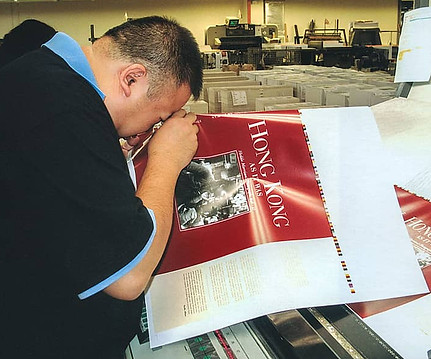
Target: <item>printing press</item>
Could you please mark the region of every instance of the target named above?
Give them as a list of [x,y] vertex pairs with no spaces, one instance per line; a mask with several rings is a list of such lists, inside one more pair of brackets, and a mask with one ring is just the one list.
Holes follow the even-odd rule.
[[262,48],[262,43],[270,41],[273,38],[277,38],[278,34],[278,29],[276,25],[271,25],[267,24],[263,25],[254,24],[240,23],[238,18],[227,18],[225,25],[216,25],[208,27],[206,31],[205,38],[206,45],[209,45],[212,49],[227,50],[246,50],[253,47]]
[[135,337],[126,350],[126,359],[164,359],[168,358],[185,359],[334,359],[386,359],[403,358],[370,328],[346,305],[339,305],[326,307],[297,309],[261,317],[202,335],[158,348],[150,349],[145,329],[140,338]]

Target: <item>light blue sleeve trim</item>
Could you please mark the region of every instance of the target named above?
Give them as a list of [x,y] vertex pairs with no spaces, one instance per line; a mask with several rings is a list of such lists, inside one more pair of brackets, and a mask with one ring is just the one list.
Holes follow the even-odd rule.
[[87,298],[103,290],[107,287],[126,274],[138,264],[144,257],[147,253],[154,239],[156,231],[156,222],[154,213],[151,209],[147,209],[153,222],[154,227],[151,235],[148,241],[142,251],[130,262],[124,267],[112,275],[101,282],[79,294],[78,297],[82,300]]

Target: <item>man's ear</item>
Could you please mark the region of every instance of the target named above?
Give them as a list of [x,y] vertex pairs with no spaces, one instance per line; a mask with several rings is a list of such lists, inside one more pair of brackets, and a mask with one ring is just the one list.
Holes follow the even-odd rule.
[[141,83],[142,80],[146,80],[147,72],[145,66],[138,64],[131,64],[122,70],[120,74],[120,85],[123,92],[128,98],[132,93],[132,89],[137,82]]

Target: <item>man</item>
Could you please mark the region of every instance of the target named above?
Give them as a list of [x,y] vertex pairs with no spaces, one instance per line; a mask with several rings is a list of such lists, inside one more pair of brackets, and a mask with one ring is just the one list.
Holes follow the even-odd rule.
[[[0,358],[122,358],[126,346],[137,330],[143,301],[143,293],[162,255],[171,229],[174,188],[179,173],[190,161],[197,148],[197,127],[194,116],[181,109],[191,95],[198,98],[202,85],[202,71],[198,46],[190,32],[172,20],[160,17],[148,17],[127,22],[110,30],[90,46],[80,48],[76,42],[63,33],[58,33],[39,49],[21,57],[0,70],[0,118],[2,129],[0,136],[0,193],[0,272],[3,280],[0,295],[0,315],[2,328]],[[149,131],[160,119],[165,122],[148,144],[148,162],[136,193],[118,140]]]

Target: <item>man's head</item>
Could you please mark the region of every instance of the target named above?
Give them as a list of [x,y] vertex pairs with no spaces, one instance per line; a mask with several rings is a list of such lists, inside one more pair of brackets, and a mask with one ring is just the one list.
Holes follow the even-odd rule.
[[174,20],[157,16],[151,16],[128,21],[107,31],[104,35],[112,39],[117,51],[112,55],[116,58],[129,61],[133,63],[140,63],[145,66],[148,72],[150,81],[149,98],[155,98],[167,80],[171,79],[177,87],[184,84],[189,85],[194,99],[198,99],[202,86],[202,68],[199,47],[190,31],[180,25]]
[[156,123],[167,118],[182,107],[192,95],[197,100],[202,88],[202,68],[199,47],[190,31],[180,25],[175,21],[164,17],[152,16],[128,21],[107,31],[102,37],[94,42],[93,46],[92,67],[99,85],[106,96],[105,102],[120,136],[125,137],[148,130]]

